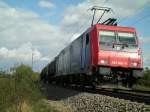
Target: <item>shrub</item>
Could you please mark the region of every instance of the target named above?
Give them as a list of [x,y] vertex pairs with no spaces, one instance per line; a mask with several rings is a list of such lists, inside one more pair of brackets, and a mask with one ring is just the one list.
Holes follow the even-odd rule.
[[[25,65],[21,65],[13,69],[13,71],[11,75],[9,74],[7,74],[7,77],[5,72],[0,72],[1,75],[0,80],[0,110],[4,112],[7,111],[5,110],[12,107],[14,108],[18,111],[15,112],[17,112],[21,109],[21,105],[25,102],[29,103],[30,104],[35,104],[33,103],[37,102],[42,99],[42,95],[39,88],[39,83],[37,82],[35,82],[35,77],[37,73],[34,73],[31,68]],[[31,75],[34,74],[33,76]]]
[[136,87],[139,89],[142,88],[140,89],[145,90],[150,89],[150,70],[147,68],[145,68],[144,71],[144,75],[141,79],[137,80],[136,86],[137,85]]

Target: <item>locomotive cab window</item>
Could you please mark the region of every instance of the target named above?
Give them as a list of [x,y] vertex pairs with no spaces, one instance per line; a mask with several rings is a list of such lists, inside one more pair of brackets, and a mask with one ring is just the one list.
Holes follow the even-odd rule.
[[111,43],[116,41],[116,38],[115,33],[116,32],[112,31],[103,30],[99,32],[100,38],[100,43]]
[[118,34],[119,42],[125,44],[136,45],[135,33],[125,32],[118,32]]
[[124,50],[135,49],[137,46],[136,40],[136,36],[134,32],[126,32],[116,31],[104,30],[100,30],[99,33],[99,45],[101,50]]
[[99,39],[100,49],[105,50],[112,50],[112,43],[115,43],[116,41],[116,36],[115,31],[104,30],[100,30],[102,31],[99,31]]

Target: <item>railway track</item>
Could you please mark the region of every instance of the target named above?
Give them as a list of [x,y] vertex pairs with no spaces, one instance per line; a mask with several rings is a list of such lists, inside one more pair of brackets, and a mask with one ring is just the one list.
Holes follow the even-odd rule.
[[149,105],[150,105],[150,91],[145,91],[135,90],[131,90],[115,89],[99,88],[92,89],[94,88],[92,88],[87,86],[83,88],[82,88],[78,85],[79,86],[75,85],[66,85],[62,87],[66,88],[71,89],[81,92],[86,92],[91,93],[104,95],[117,98],[122,99],[129,100],[134,102],[143,103]]
[[138,92],[133,91],[132,93],[132,91],[124,90],[114,90],[116,91],[112,90],[113,91],[108,90],[104,90],[96,89],[95,91],[89,90],[91,91],[87,90],[85,91],[96,93],[105,95],[117,98],[122,99],[128,100],[136,102],[143,103],[150,105],[150,93],[149,95],[141,92],[140,91]]

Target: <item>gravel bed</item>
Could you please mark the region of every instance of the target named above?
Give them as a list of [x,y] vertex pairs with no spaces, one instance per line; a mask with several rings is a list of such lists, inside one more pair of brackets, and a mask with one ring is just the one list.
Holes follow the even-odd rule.
[[64,103],[71,106],[73,112],[150,112],[150,105],[146,105],[142,103],[133,102],[126,100],[116,98],[103,95],[87,93],[81,93],[79,94],[74,96],[68,97],[69,98],[63,100]]

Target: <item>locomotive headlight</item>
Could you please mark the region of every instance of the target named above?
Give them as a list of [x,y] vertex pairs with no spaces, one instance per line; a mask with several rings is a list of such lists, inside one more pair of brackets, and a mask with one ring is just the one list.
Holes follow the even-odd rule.
[[108,64],[108,60],[100,60],[100,63],[103,64]]
[[131,62],[131,66],[133,67],[137,67],[138,63],[136,62]]

